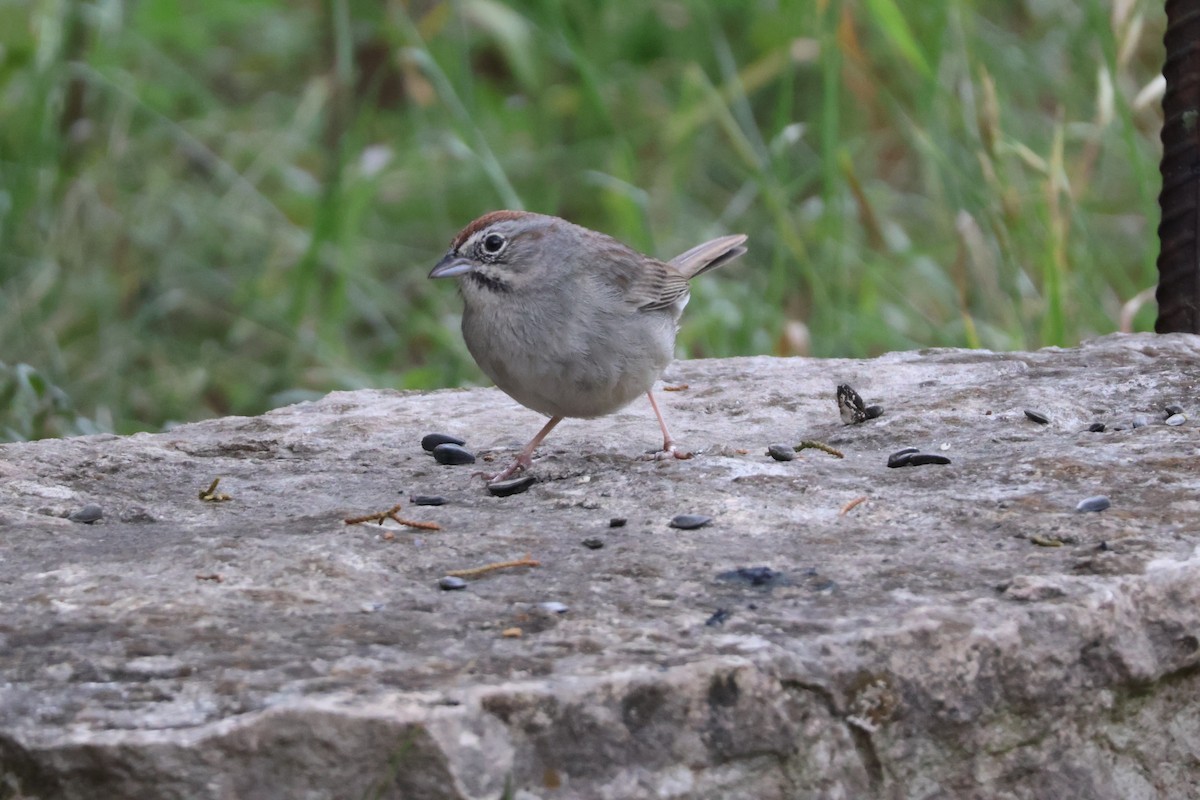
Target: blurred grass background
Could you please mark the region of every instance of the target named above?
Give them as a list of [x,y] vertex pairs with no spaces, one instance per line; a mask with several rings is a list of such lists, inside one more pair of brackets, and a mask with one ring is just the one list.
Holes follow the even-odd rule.
[[[132,432],[215,415],[249,414],[334,389],[380,386],[426,388],[484,381],[460,341],[456,292],[424,277],[458,227],[487,210],[512,206],[561,215],[666,259],[708,236],[749,233],[751,253],[735,265],[696,282],[679,341],[681,355],[793,354],[867,356],[889,350],[941,345],[1013,349],[1065,344],[1118,329],[1122,306],[1155,282],[1163,7],[1160,0],[779,0],[705,3],[682,0],[279,2],[265,0],[0,0],[0,440],[100,431]],[[1125,325],[1150,330],[1154,308],[1133,305]]]

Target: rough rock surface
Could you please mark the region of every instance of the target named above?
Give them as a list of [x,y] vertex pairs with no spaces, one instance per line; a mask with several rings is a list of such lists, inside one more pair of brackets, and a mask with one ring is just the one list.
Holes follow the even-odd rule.
[[[660,399],[680,441],[700,452],[691,461],[641,462],[634,456],[657,444],[656,424],[644,401],[605,420],[564,422],[545,443],[528,493],[492,498],[469,467],[440,467],[418,445],[425,432],[453,432],[502,465],[542,422],[494,390],[340,393],[254,418],[220,418],[153,435],[84,437],[0,447],[0,798],[338,798],[638,800],[642,798],[1179,798],[1200,796],[1200,336],[1110,336],[1075,349],[1003,354],[953,350],[899,353],[868,361],[755,358],[675,363]],[[843,381],[886,410],[880,418],[844,426],[833,399]],[[446,572],[528,555],[541,563],[469,577],[465,590],[438,589]],[[440,531],[342,521],[405,501],[399,517],[438,522]],[[887,468],[887,455],[907,445],[950,457],[952,464]],[[766,457],[768,444],[820,440],[846,457],[807,448],[788,463]],[[710,514],[713,523],[691,531],[667,527],[676,513]],[[1075,512],[1078,501],[1104,493],[1112,505],[1102,512]],[[90,525],[67,518],[91,503],[104,514]],[[444,506],[412,506],[411,494],[443,494]],[[1184,406],[1184,425],[1163,424],[1167,404]],[[199,499],[215,476],[229,501]]]

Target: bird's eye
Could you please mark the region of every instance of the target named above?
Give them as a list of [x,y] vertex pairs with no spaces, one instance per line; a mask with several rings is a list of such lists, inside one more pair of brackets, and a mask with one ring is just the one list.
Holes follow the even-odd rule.
[[503,249],[506,243],[505,237],[499,234],[493,233],[485,237],[482,241],[482,248],[484,253],[490,255],[496,255]]

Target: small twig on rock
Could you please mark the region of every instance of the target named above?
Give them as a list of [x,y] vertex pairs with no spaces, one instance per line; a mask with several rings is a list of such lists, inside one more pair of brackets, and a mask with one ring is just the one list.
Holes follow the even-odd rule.
[[497,570],[520,567],[540,567],[540,562],[532,559],[529,553],[523,559],[501,562],[490,563],[482,566],[468,569],[449,571],[444,574],[448,576],[464,578],[475,577]]
[[851,500],[844,505],[839,512],[839,516],[843,516],[859,505],[867,501],[868,497],[866,496],[861,496]]
[[211,483],[208,488],[199,492],[199,499],[203,501],[216,502],[230,501],[232,498],[229,494],[215,492],[221,479],[218,475]]
[[397,504],[386,511],[358,516],[344,519],[344,523],[348,525],[359,524],[367,522],[375,522],[381,526],[386,519],[390,519],[404,526],[426,530],[441,530],[440,526],[435,522],[416,521],[404,519],[397,515],[403,505]]
[[348,525],[358,524],[366,522],[375,522],[381,525],[385,520],[398,512],[402,506],[397,504],[390,509],[386,511],[368,514],[344,519],[344,523]]
[[827,453],[838,458],[844,458],[844,454],[838,450],[824,443],[810,440],[805,440],[794,446],[794,451],[799,452],[805,449],[817,449]]
[[440,525],[434,522],[426,521],[417,521],[404,519],[394,515],[389,515],[391,519],[400,524],[408,527],[426,530],[436,531],[441,530]]

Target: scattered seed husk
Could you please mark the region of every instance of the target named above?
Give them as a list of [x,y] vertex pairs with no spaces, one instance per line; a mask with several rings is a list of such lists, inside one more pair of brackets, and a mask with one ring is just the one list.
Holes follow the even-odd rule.
[[714,519],[710,516],[698,514],[679,514],[672,518],[669,524],[670,527],[682,530],[691,530],[706,526]]
[[1088,432],[1103,432],[1107,429],[1105,423],[1099,422],[1093,422],[1088,428]]
[[888,458],[887,463],[888,468],[895,468],[911,466],[930,465],[928,464],[943,465],[950,464],[951,460],[948,457],[936,454],[922,453],[916,448],[905,448],[891,454]]
[[569,611],[569,606],[563,603],[556,601],[547,601],[538,604],[538,608],[545,612],[553,614],[563,614]]
[[459,445],[452,443],[442,443],[434,447],[432,452],[435,459],[439,464],[448,465],[463,465],[475,463],[476,459],[474,454]]
[[1032,409],[1025,409],[1023,413],[1029,420],[1042,425],[1046,425],[1050,423],[1050,418],[1043,413]]
[[424,436],[421,441],[421,445],[423,449],[430,452],[434,451],[436,447],[442,444],[452,444],[460,446],[465,445],[465,440],[450,434],[440,433],[431,433]]
[[589,537],[582,540],[581,544],[588,549],[595,550],[602,549],[605,545],[604,541],[597,537]]
[[847,425],[860,423],[866,420],[865,405],[861,397],[853,388],[846,384],[839,384],[836,390],[836,399],[841,419]]
[[1039,535],[1034,535],[1029,538],[1030,542],[1038,546],[1045,547],[1061,547],[1064,543],[1060,540]]
[[92,524],[103,517],[103,512],[101,506],[94,504],[88,504],[69,514],[68,519],[72,521],[87,524]]
[[414,495],[410,497],[410,501],[413,505],[424,506],[439,506],[444,505],[448,502],[445,497],[438,495]]
[[468,582],[462,578],[454,576],[445,576],[439,579],[438,584],[441,589],[448,591],[465,589],[468,584]]
[[851,387],[845,383],[837,386],[836,397],[840,417],[845,424],[858,424],[881,416],[883,412],[883,407],[879,405],[866,406],[860,395]]
[[1086,498],[1078,503],[1076,507],[1076,512],[1098,512],[1110,508],[1111,502],[1107,496],[1101,495]]
[[777,461],[789,461],[794,460],[796,456],[796,452],[793,447],[787,445],[777,444],[773,444],[768,447],[767,454]]
[[1143,414],[1137,414],[1132,417],[1131,422],[1133,428],[1137,428],[1150,426],[1152,422],[1151,418],[1147,415]]
[[1187,422],[1187,418],[1185,414],[1181,413],[1176,413],[1166,418],[1165,424],[1169,426],[1180,426]]
[[627,522],[626,518],[614,517],[609,520],[608,527],[611,528],[620,528],[625,526]]
[[950,458],[939,454],[919,453],[909,455],[906,466],[937,465],[947,465],[952,463]]
[[1170,404],[1164,407],[1164,416],[1168,417],[1184,413],[1184,408],[1178,404]]
[[747,584],[753,586],[772,586],[785,582],[784,573],[772,569],[766,566],[757,566],[755,567],[744,567],[720,573],[716,576],[717,580]]
[[527,474],[518,477],[502,481],[489,483],[487,487],[490,494],[497,497],[505,497],[525,492],[538,481],[537,477],[531,474]]
[[719,608],[706,620],[705,625],[709,627],[715,627],[721,625],[732,616],[732,612],[723,608]]

